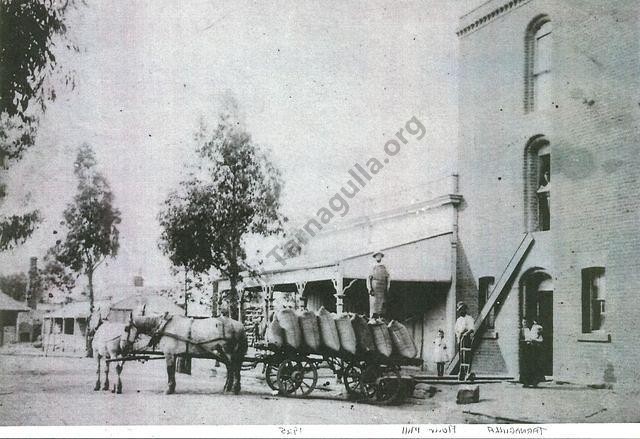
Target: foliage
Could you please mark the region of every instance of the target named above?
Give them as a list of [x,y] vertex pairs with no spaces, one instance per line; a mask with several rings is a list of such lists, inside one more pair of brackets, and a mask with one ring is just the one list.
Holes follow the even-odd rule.
[[[12,162],[19,160],[27,149],[34,144],[39,114],[45,111],[46,103],[55,99],[56,95],[51,79],[55,75],[62,75],[65,85],[74,87],[71,73],[63,71],[57,60],[53,50],[56,45],[65,45],[67,49],[78,51],[78,47],[66,38],[65,16],[71,6],[75,4],[74,0],[61,1],[51,0],[0,0],[0,171],[6,171]],[[8,249],[23,242],[29,237],[41,219],[37,210],[20,215],[0,216],[0,251]],[[0,180],[0,203],[6,195],[6,187]]]
[[39,275],[43,291],[47,292],[48,299],[52,299],[57,295],[62,295],[66,298],[70,295],[75,287],[77,276],[70,272],[67,268],[58,258],[59,246],[49,249],[44,259],[44,266],[39,271]]
[[89,282],[89,294],[92,311],[93,307],[93,287],[92,283],[94,270],[108,257],[115,257],[119,248],[119,232],[116,226],[121,222],[120,211],[113,206],[113,195],[106,179],[96,168],[97,163],[93,149],[89,145],[85,144],[80,147],[75,163],[75,174],[78,180],[78,187],[72,203],[68,204],[64,212],[64,222],[68,230],[65,240],[61,242],[55,250],[56,260],[76,273],[87,275]]
[[281,232],[285,218],[280,215],[280,196],[282,185],[280,174],[268,158],[253,142],[250,136],[230,114],[223,114],[211,135],[203,125],[196,136],[196,152],[200,163],[187,179],[180,183],[179,189],[168,196],[158,217],[162,230],[160,248],[170,259],[173,264],[197,273],[203,273],[213,268],[229,278],[232,289],[228,297],[234,315],[238,298],[235,286],[241,279],[241,273],[246,267],[245,239],[250,235],[268,236]]
[[8,217],[0,217],[0,251],[8,249],[17,244],[24,242],[32,234],[40,220],[40,213],[37,211],[33,211],[23,215],[12,215]]
[[8,295],[18,301],[24,301],[26,297],[28,285],[28,278],[25,273],[16,273],[10,275],[0,276],[0,289],[3,293]]

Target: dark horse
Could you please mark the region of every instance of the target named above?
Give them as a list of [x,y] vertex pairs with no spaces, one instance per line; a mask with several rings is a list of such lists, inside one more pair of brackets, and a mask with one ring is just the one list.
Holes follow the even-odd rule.
[[244,326],[239,322],[227,317],[196,319],[183,316],[153,315],[148,317],[144,313],[146,306],[142,306],[133,311],[131,319],[132,329],[128,334],[127,343],[133,343],[138,334],[150,335],[157,350],[163,353],[166,359],[168,378],[168,387],[166,393],[171,394],[175,392],[175,366],[176,356],[188,355],[196,357],[215,359],[226,365],[227,375],[224,391],[232,391],[237,395],[240,390],[240,371],[248,346]]

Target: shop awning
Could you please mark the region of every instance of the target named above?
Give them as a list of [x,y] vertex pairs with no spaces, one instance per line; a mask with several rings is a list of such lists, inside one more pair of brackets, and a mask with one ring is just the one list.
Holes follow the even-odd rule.
[[[452,257],[451,246],[452,232],[402,243],[382,249],[373,248],[366,252],[355,254],[349,254],[346,250],[344,256],[328,260],[322,260],[314,261],[307,257],[295,258],[287,261],[286,265],[278,265],[267,268],[258,279],[245,277],[243,283],[245,288],[253,288],[269,285],[274,286],[334,279],[341,274],[343,278],[356,278],[365,279],[369,274],[374,261],[372,256],[375,251],[382,250],[385,256],[383,261],[395,281],[426,282],[446,283],[451,281],[452,275]],[[228,280],[222,279],[218,288],[223,291],[229,288]]]

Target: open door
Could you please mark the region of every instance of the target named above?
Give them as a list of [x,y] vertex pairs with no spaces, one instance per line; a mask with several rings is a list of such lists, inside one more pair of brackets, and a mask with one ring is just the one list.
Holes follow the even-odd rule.
[[535,319],[543,328],[543,341],[541,349],[541,356],[539,365],[546,376],[553,376],[553,285],[551,276],[543,271],[534,271],[524,276],[521,284],[523,289],[522,300],[522,317]]

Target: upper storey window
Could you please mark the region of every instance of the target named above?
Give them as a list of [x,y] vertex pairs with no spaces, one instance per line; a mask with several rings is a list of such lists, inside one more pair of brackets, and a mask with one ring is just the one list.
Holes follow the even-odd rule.
[[550,204],[551,186],[551,147],[549,142],[544,135],[536,135],[527,144],[525,150],[524,196],[525,218],[525,222],[526,230],[531,232],[540,231],[546,231],[550,230],[551,220],[551,208]]
[[547,15],[543,15],[532,21],[527,30],[525,51],[526,57],[525,104],[525,112],[548,109],[553,106],[553,100],[551,82],[552,25]]

